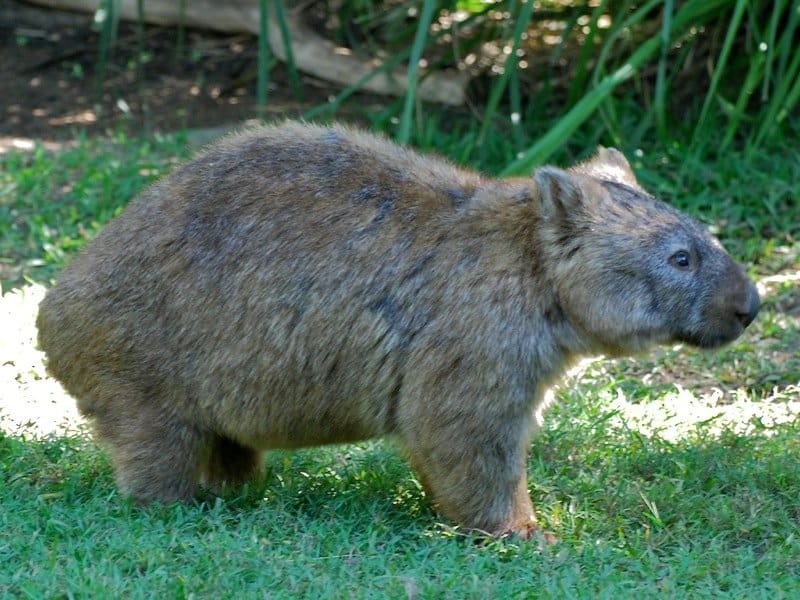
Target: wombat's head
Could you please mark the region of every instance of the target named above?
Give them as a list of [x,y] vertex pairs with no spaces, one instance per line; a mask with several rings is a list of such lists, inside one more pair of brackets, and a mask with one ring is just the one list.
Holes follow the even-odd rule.
[[753,321],[759,309],[759,298],[755,286],[707,229],[691,218],[651,196],[640,187],[625,157],[618,150],[601,148],[593,159],[566,171],[550,167],[539,168],[534,175],[540,199],[542,246],[561,310],[591,350],[614,355],[639,351],[657,343],[679,341],[705,348],[713,348],[734,340]]

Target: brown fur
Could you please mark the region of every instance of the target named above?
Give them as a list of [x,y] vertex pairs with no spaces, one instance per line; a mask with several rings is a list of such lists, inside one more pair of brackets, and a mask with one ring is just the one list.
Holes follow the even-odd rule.
[[702,226],[642,191],[622,154],[603,148],[593,160],[567,171],[544,166],[531,179],[491,180],[355,130],[288,123],[230,136],[140,195],[66,268],[41,305],[38,324],[50,371],[65,385],[112,453],[120,487],[140,501],[190,499],[201,482],[213,486],[246,479],[258,472],[261,451],[393,436],[401,442],[439,509],[458,524],[498,535],[511,532],[527,536],[537,528],[526,480],[526,458],[534,412],[548,386],[579,356],[600,352],[617,355],[640,351],[657,343],[683,341],[711,348],[736,338],[757,313],[759,300],[753,286]]

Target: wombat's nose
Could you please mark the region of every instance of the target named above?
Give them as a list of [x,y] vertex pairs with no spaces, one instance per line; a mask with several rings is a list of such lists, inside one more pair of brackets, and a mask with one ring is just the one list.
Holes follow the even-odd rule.
[[748,296],[743,308],[737,311],[737,316],[744,327],[746,327],[754,320],[758,313],[760,308],[760,301],[756,287],[750,282],[748,289]]

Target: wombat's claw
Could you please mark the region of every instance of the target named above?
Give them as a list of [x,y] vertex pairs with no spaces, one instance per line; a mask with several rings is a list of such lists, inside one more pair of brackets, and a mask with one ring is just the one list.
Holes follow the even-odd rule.
[[481,536],[476,540],[476,544],[480,544],[485,543],[490,540],[508,540],[535,541],[542,550],[550,545],[558,544],[558,540],[555,535],[550,532],[544,530],[536,524],[532,524],[517,528],[510,527],[491,533],[473,528],[472,532]]
[[535,541],[542,550],[548,546],[558,543],[558,539],[550,532],[546,531],[537,525],[531,525],[522,530],[509,532],[510,535],[528,541]]
[[555,535],[550,532],[538,529],[534,532],[533,536],[538,543],[541,549],[543,549],[550,545],[554,545],[558,543],[558,539]]

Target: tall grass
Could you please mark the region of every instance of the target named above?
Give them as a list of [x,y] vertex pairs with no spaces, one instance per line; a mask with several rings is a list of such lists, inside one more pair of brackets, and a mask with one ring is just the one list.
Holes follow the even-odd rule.
[[414,107],[418,78],[419,62],[422,56],[423,49],[427,41],[428,31],[434,15],[434,0],[424,0],[420,18],[410,55],[408,74],[408,89],[405,98],[398,136],[398,140],[404,143],[409,140],[411,131],[412,112]]
[[[273,0],[272,3],[279,28],[281,32],[282,41],[286,57],[287,68],[289,72],[290,82],[294,94],[297,99],[302,99],[302,91],[300,81],[299,73],[295,63],[294,55],[287,21],[285,8],[283,0]],[[262,14],[268,9],[263,2],[260,5],[260,10]]]
[[263,118],[266,105],[270,66],[269,36],[268,25],[268,0],[259,0],[259,28],[258,51],[257,100],[257,106],[258,116]]
[[94,24],[99,34],[99,41],[98,56],[94,74],[95,94],[95,102],[99,105],[102,95],[102,84],[105,77],[109,59],[116,41],[119,19],[117,2],[113,0],[102,0],[94,14]]
[[[800,53],[796,52],[800,0],[780,0],[770,4],[740,0],[652,0],[643,3],[601,0],[593,9],[587,2],[555,0],[537,5],[527,0],[498,0],[494,2],[424,2],[424,10],[436,4],[432,30],[427,17],[416,21],[416,29],[408,28],[408,10],[419,5],[414,2],[384,2],[385,12],[357,0],[344,0],[348,12],[368,38],[363,47],[402,48],[404,37],[412,80],[402,104],[397,137],[407,142],[413,126],[412,109],[433,112],[437,109],[420,105],[416,96],[416,64],[422,55],[439,68],[464,67],[463,57],[491,43],[504,48],[505,58],[498,69],[487,69],[476,81],[486,81],[470,117],[481,120],[479,137],[464,142],[471,147],[464,160],[474,160],[489,130],[506,129],[522,152],[506,167],[506,173],[521,173],[545,161],[562,148],[580,128],[600,128],[598,138],[618,144],[658,143],[666,148],[677,141],[689,144],[696,159],[715,154],[736,144],[755,151],[780,130],[800,99]],[[634,127],[617,111],[619,96],[634,94],[640,106]],[[532,41],[555,21],[562,25],[561,43],[549,47]],[[456,12],[462,20],[466,12],[470,28],[454,26]],[[449,48],[442,43],[443,32],[453,34]],[[721,146],[715,132],[725,130]],[[537,128],[537,122],[549,122],[547,129]],[[355,40],[349,23],[347,39]],[[388,68],[385,62],[373,75]]]
[[533,0],[524,0],[516,16],[511,47],[500,76],[492,85],[483,117],[483,124],[479,135],[478,144],[484,140],[498,108],[499,101],[505,93],[510,80],[517,84],[512,86],[510,92],[511,109],[515,111],[511,114],[518,117],[510,119],[517,130],[520,122],[519,115],[521,104],[519,85],[519,73],[517,52],[522,42],[522,38],[529,25],[533,9]]
[[[384,0],[377,2],[345,0],[317,5],[329,18],[318,21],[339,23],[323,33],[365,55],[378,58],[376,67],[329,102],[307,109],[304,118],[334,117],[366,82],[400,66],[408,66],[408,90],[400,103],[389,100],[379,120],[403,143],[420,136],[432,116],[442,109],[420,103],[418,82],[436,70],[459,69],[471,71],[470,105],[464,109],[447,109],[450,128],[459,120],[478,121],[479,134],[465,139],[464,161],[480,161],[488,131],[503,133],[514,150],[504,172],[523,173],[569,146],[576,136],[631,147],[688,144],[695,159],[712,157],[737,145],[752,154],[783,130],[787,118],[800,102],[800,65],[799,38],[800,0],[777,0],[769,3],[740,0],[648,0],[601,0],[593,5],[583,0],[455,0]],[[284,1],[261,1],[257,106],[264,115],[270,58],[267,43],[267,11],[277,21],[286,52],[289,81],[298,99],[303,89],[294,60]],[[103,0],[95,18],[100,28],[97,76],[101,81],[116,35],[116,0]],[[623,97],[638,107],[634,113],[618,110]],[[418,68],[422,58],[428,63],[424,73]],[[721,141],[711,132],[725,131]]]

